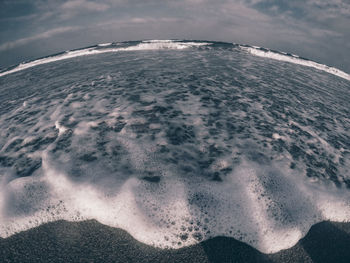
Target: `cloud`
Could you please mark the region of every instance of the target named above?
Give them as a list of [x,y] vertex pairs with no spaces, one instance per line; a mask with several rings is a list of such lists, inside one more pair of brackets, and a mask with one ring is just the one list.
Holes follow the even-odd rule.
[[52,37],[52,36],[68,32],[72,32],[77,30],[81,28],[80,27],[74,26],[75,27],[71,27],[67,26],[69,27],[60,27],[52,29],[36,35],[30,37],[22,38],[18,39],[14,41],[6,42],[0,45],[0,51],[4,51],[28,44],[28,43],[42,39],[46,39]]
[[82,14],[94,12],[102,12],[108,10],[111,6],[107,3],[103,3],[102,1],[98,2],[96,2],[85,0],[72,0],[64,2],[57,10],[57,14],[58,13],[60,18],[64,20],[68,19],[73,18],[77,15]]
[[277,16],[287,16],[300,19],[306,21],[310,21],[314,20],[319,22],[323,20],[323,21],[327,21],[329,19],[338,19],[341,17],[345,17],[350,18],[350,1],[334,0],[330,0],[326,1],[320,0],[296,0],[292,1],[282,0],[241,0],[249,6],[267,14]]
[[94,2],[85,0],[72,0],[64,3],[61,7],[62,9],[69,10],[81,10],[98,11],[103,11],[107,10],[110,6],[108,4],[99,2],[99,3]]
[[[344,68],[345,63],[350,70],[350,58],[346,56],[350,41],[350,2],[346,0],[292,0],[189,0],[40,0],[2,0],[7,3],[4,7],[2,13],[7,15],[0,18],[0,43],[15,36],[30,36],[0,45],[0,51],[8,50],[15,51],[14,47],[24,50],[26,44],[37,39],[49,39],[56,34],[61,34],[60,30],[69,30],[69,25],[79,25],[82,30],[71,38],[69,42],[51,41],[49,47],[54,45],[57,50],[63,48],[74,48],[99,42],[121,41],[125,40],[147,38],[179,38],[216,40],[249,44],[263,46],[283,51],[294,53],[328,64]],[[21,3],[31,4],[32,8],[21,7]],[[39,28],[46,32],[36,35]],[[16,15],[9,13],[16,9]],[[11,57],[9,53],[3,56]],[[0,0],[0,14],[2,9]],[[32,10],[27,12],[21,10]]]

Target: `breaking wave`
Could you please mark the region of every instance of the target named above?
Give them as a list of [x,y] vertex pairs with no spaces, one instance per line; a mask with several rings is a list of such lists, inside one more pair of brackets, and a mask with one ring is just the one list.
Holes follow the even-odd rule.
[[293,54],[288,55],[287,53],[282,53],[270,50],[263,48],[258,47],[240,46],[245,50],[249,52],[249,53],[253,55],[262,57],[276,60],[285,62],[292,63],[308,67],[310,67],[326,72],[337,76],[350,81],[350,75],[336,68],[332,67],[309,60],[305,59]]
[[[106,43],[97,45],[97,46],[84,49],[75,50],[71,51],[67,51],[58,55],[54,56],[47,57],[28,62],[25,62],[20,64],[14,68],[0,73],[0,77],[36,66],[53,62],[63,60],[69,59],[82,56],[93,55],[113,52],[132,51],[151,50],[172,49],[176,50],[207,45],[211,44],[207,42],[182,42],[170,40],[154,40],[152,41],[143,41],[139,43],[122,47],[113,47],[112,43]],[[101,49],[96,47],[106,47]],[[118,46],[119,42],[115,44]]]

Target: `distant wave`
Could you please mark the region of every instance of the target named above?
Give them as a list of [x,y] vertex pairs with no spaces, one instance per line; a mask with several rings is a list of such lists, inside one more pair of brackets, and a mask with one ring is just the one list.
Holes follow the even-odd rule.
[[100,43],[102,44],[98,44],[98,46],[103,47],[112,45],[112,43]]
[[307,67],[311,67],[337,76],[350,81],[350,75],[336,68],[332,67],[309,60],[305,59],[293,54],[288,54],[283,52],[281,53],[274,51],[254,46],[243,46],[239,46],[244,50],[248,51],[250,54],[261,57],[268,58],[281,61],[286,62],[302,65]]
[[96,46],[79,50],[67,51],[58,55],[51,56],[43,58],[28,62],[24,62],[13,68],[0,73],[0,77],[36,66],[53,62],[82,56],[98,54],[114,52],[129,51],[154,50],[169,49],[173,49],[175,50],[208,45],[212,44],[208,42],[187,42],[172,40],[148,40],[146,41],[138,42],[137,44],[125,47],[112,47],[112,43],[108,43],[100,44]]
[[[59,54],[27,62],[24,62],[10,69],[0,72],[0,77],[36,66],[57,61],[83,56],[90,55],[114,52],[129,51],[156,50],[165,50],[163,49],[179,50],[215,44],[217,42],[188,41],[179,40],[143,40],[145,41],[125,42],[126,46],[121,47],[117,46],[121,43],[102,43],[92,47],[76,50],[67,51]],[[350,81],[350,75],[336,68],[332,67],[299,57],[299,56],[283,52],[279,52],[255,46],[233,44],[241,49],[246,51],[253,55],[277,60],[301,65],[314,68],[337,76]]]

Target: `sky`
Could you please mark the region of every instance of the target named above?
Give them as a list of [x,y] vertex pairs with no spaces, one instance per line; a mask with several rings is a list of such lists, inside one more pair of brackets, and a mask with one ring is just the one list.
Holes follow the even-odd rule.
[[0,69],[25,61],[67,50],[84,47],[100,43],[120,41],[151,39],[188,39],[221,41],[260,46],[276,50],[293,53],[313,60],[320,63],[336,67],[350,73],[350,0],[205,0],[89,0],[0,0]]

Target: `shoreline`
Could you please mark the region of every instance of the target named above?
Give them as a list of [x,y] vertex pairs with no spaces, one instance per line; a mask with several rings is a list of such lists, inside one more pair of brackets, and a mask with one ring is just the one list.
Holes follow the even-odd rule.
[[312,226],[308,234],[293,247],[273,254],[264,254],[252,247],[233,238],[223,237],[216,237],[185,248],[177,249],[162,249],[151,247],[136,240],[124,230],[107,226],[93,220],[78,222],[68,222],[62,220],[41,225],[35,228],[24,231],[4,239],[0,238],[0,262],[7,262],[350,262],[350,223],[322,222]]

